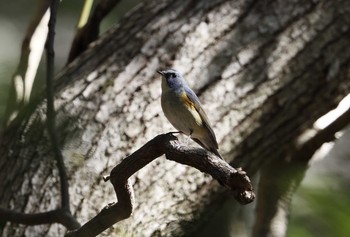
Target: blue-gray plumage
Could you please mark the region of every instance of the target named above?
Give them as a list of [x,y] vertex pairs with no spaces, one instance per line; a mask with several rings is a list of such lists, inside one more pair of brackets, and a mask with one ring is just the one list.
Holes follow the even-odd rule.
[[162,75],[162,90],[161,103],[164,114],[172,125],[181,132],[191,137],[196,142],[204,148],[212,152],[222,159],[223,159],[218,150],[218,144],[214,133],[210,125],[206,114],[196,94],[191,90],[186,81],[180,73],[174,69],[168,69],[164,71],[156,71]]

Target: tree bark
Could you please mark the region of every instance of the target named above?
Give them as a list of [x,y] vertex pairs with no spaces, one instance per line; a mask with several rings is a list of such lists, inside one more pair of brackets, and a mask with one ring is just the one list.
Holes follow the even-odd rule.
[[[350,38],[350,2],[345,0],[330,1],[227,1],[223,0],[191,1],[147,1],[142,3],[57,76],[57,93],[55,99],[56,115],[61,147],[70,178],[71,210],[82,224],[96,215],[107,203],[116,201],[112,186],[102,180],[118,162],[158,134],[173,130],[163,115],[160,105],[160,81],[155,71],[167,67],[174,67],[182,72],[201,99],[218,138],[220,150],[226,160],[240,166],[252,176],[264,165],[286,157],[297,143],[299,137],[321,116],[333,108],[350,90],[350,49],[348,45]],[[135,192],[135,207],[131,217],[105,232],[101,236],[178,236],[194,232],[214,213],[216,209],[229,195],[211,178],[194,169],[163,159],[158,159],[140,171],[130,179]],[[0,206],[30,213],[53,209],[60,205],[58,176],[45,126],[45,103],[38,103],[34,110],[23,111],[20,116],[2,135],[0,157]],[[60,225],[24,226],[0,222],[3,236],[62,236],[66,230]]]

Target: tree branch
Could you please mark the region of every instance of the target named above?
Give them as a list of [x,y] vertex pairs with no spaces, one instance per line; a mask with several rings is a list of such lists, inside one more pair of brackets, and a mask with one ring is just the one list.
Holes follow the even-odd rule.
[[45,212],[41,213],[31,214],[27,214],[20,212],[15,211],[2,208],[0,208],[0,219],[15,223],[27,225],[35,225],[48,224],[59,223],[69,229],[79,228],[79,223],[69,214],[65,210],[59,209]]
[[248,177],[245,172],[241,170],[237,170],[213,154],[201,148],[190,148],[179,144],[177,139],[172,133],[158,135],[142,147],[126,158],[120,163],[112,169],[110,176],[106,177],[105,181],[110,180],[114,187],[117,196],[118,202],[109,204],[97,215],[79,229],[67,233],[66,237],[78,237],[82,236],[86,237],[95,236],[99,234],[119,221],[127,218],[132,214],[134,199],[133,190],[128,180],[129,177],[158,157],[164,154],[167,159],[183,164],[191,166],[201,171],[209,174],[223,185],[233,191],[234,198],[241,204],[247,204],[253,201],[255,196],[252,186]]
[[[70,211],[69,193],[68,189],[69,187],[68,180],[62,154],[59,148],[57,134],[55,127],[54,91],[53,85],[54,71],[54,45],[55,25],[58,5],[60,1],[56,0],[52,0],[50,7],[50,18],[48,24],[48,35],[45,47],[47,54],[47,86],[46,90],[47,94],[47,123],[49,136],[52,143],[55,158],[58,167],[61,185],[61,205],[62,207],[56,210],[32,214],[27,214],[6,209],[0,207],[0,219],[3,220],[21,224],[32,225],[59,223],[63,225],[68,229],[80,228],[80,225],[72,215]],[[45,11],[48,6],[47,6],[41,2],[41,17]],[[31,25],[29,33],[33,34],[34,29],[31,29],[35,26]],[[35,21],[38,21],[37,17]]]
[[47,35],[47,26],[49,18],[48,8],[51,2],[44,0],[39,0],[36,11],[28,26],[26,34],[22,42],[20,61],[12,78],[11,87],[9,94],[9,98],[7,101],[5,116],[5,126],[8,126],[16,117],[19,111],[29,102],[33,84],[42,55]]
[[104,18],[121,0],[100,0],[96,6],[91,16],[85,25],[78,29],[73,41],[69,54],[67,64],[71,62],[83,52],[85,51],[90,43],[97,39],[99,32],[100,23]]
[[349,125],[350,121],[350,108],[347,110],[341,115],[326,127],[324,129],[317,131],[316,135],[315,135],[303,144],[294,152],[293,153],[292,160],[296,160],[303,161],[307,163],[311,159],[313,155],[324,143],[329,142],[335,140],[335,134],[346,126]]
[[54,95],[54,87],[53,83],[54,75],[54,43],[55,27],[57,11],[59,0],[52,0],[50,8],[51,14],[49,22],[49,27],[48,36],[46,44],[47,60],[47,76],[46,80],[47,86],[46,90],[47,92],[47,124],[49,136],[51,141],[55,160],[56,160],[59,173],[60,181],[61,204],[61,208],[64,212],[74,223],[73,226],[76,227],[81,225],[73,218],[70,209],[69,186],[68,179],[62,153],[59,147],[57,133],[55,125],[55,118]]

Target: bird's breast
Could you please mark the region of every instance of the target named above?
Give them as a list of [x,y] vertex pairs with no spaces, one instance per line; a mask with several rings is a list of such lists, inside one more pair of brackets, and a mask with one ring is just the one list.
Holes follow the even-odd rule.
[[162,93],[161,99],[161,103],[163,111],[165,115],[171,124],[178,130],[188,135],[192,132],[197,130],[198,128],[204,126],[201,118],[197,111],[196,112],[195,106],[192,101],[190,101],[186,94],[184,90],[175,91],[169,90]]

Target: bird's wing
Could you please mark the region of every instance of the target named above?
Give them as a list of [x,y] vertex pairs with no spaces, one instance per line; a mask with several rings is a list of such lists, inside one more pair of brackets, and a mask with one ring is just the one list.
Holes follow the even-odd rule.
[[218,143],[217,143],[215,135],[211,127],[206,114],[202,107],[202,106],[196,94],[189,88],[185,88],[185,91],[188,98],[192,103],[196,110],[200,116],[202,120],[204,125],[208,130],[210,134],[210,138],[212,142],[216,149],[218,149]]

